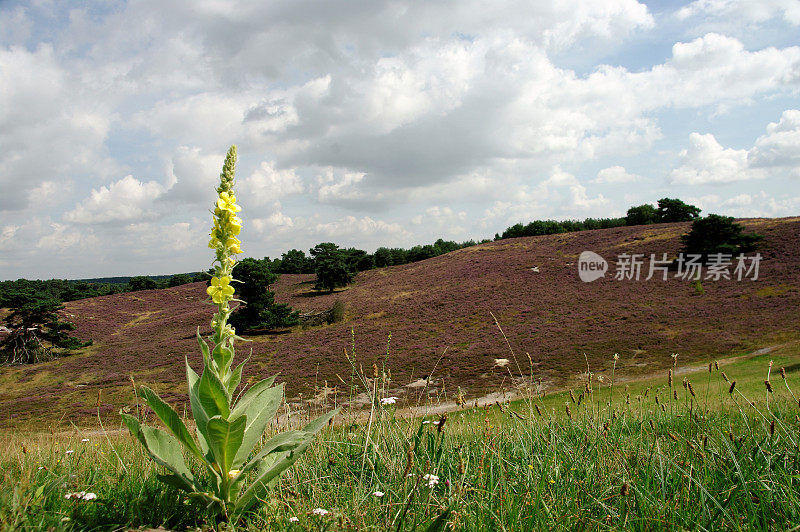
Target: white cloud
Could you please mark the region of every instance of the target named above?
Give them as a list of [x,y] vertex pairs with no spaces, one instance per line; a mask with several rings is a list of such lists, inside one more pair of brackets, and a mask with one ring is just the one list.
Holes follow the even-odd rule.
[[800,110],[787,110],[782,113],[780,121],[767,126],[767,133],[759,137],[751,149],[732,149],[721,146],[712,134],[691,133],[690,138],[690,147],[680,152],[681,165],[670,172],[668,178],[671,182],[685,184],[727,183],[785,175],[800,176],[798,165],[800,161]]
[[21,47],[0,48],[0,147],[0,183],[4,190],[0,198],[0,210],[20,210],[29,206],[32,200],[30,192],[45,181],[64,180],[73,173],[105,176],[118,166],[105,156],[103,143],[111,124],[105,104],[87,101],[83,91],[60,65],[51,44],[40,44],[34,52]]
[[180,203],[205,204],[209,202],[219,181],[219,174],[225,154],[221,153],[204,153],[200,148],[180,146],[172,157],[169,165],[167,181],[169,191],[160,199]]
[[620,166],[615,166],[602,169],[597,173],[597,177],[592,182],[600,184],[605,183],[627,183],[639,181],[643,178],[635,174],[628,173],[624,167]]
[[757,139],[749,154],[752,166],[768,168],[786,168],[791,169],[795,176],[800,176],[800,110],[792,109],[783,112],[779,122],[767,125],[767,133]]
[[676,13],[679,19],[683,20],[698,16],[724,20],[729,22],[736,21],[752,24],[762,23],[775,18],[779,18],[793,26],[800,25],[800,2],[796,0],[697,0],[679,9]]
[[672,183],[689,184],[726,183],[764,177],[763,173],[751,171],[748,164],[748,150],[737,150],[723,148],[716,140],[713,134],[707,134],[691,133],[690,138],[690,147],[680,152],[681,165],[670,172],[669,179]]
[[265,205],[290,195],[303,193],[305,189],[302,181],[293,168],[277,169],[273,161],[262,161],[257,169],[248,177],[240,182],[239,195],[246,204],[259,205]]
[[397,223],[388,223],[381,220],[376,220],[368,216],[357,218],[353,216],[347,216],[334,221],[316,224],[312,227],[313,233],[321,237],[349,240],[356,236],[369,238],[378,235],[397,237],[406,237],[411,234],[401,225]]
[[90,197],[78,204],[75,208],[64,215],[64,220],[76,224],[85,224],[130,223],[158,217],[158,213],[154,204],[155,200],[164,193],[164,187],[155,181],[143,182],[129,175],[122,179],[92,191]]

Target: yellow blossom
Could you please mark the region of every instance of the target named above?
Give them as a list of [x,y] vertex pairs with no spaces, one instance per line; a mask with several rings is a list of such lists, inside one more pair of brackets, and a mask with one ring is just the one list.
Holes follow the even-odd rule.
[[238,238],[231,236],[226,241],[226,247],[231,254],[237,254],[242,253],[240,246],[241,243]]
[[211,284],[207,289],[207,293],[211,296],[213,303],[220,304],[228,300],[233,296],[234,290],[230,285],[231,278],[227,276],[221,277],[212,277]]
[[240,211],[241,207],[236,204],[236,199],[235,195],[225,192],[221,192],[217,201],[217,208],[221,211],[228,211],[235,214],[235,213]]

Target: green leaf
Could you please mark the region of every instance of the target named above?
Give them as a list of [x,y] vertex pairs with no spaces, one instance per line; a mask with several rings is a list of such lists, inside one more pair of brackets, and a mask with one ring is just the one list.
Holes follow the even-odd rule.
[[239,417],[232,421],[227,420],[217,416],[210,418],[207,424],[208,440],[209,445],[219,467],[224,475],[231,470],[234,458],[241,445],[245,427],[247,420],[246,416]]
[[223,373],[227,371],[232,361],[234,354],[233,349],[227,347],[220,343],[213,348],[212,355],[213,359],[217,365],[222,370],[224,370]]
[[142,427],[136,418],[121,412],[121,417],[131,432],[142,444],[155,462],[166,467],[177,476],[182,478],[181,486],[189,491],[197,491],[193,484],[194,477],[184,462],[180,443],[169,434],[161,430],[149,427]]
[[227,391],[216,374],[210,369],[206,367],[197,385],[198,398],[203,407],[206,414],[209,418],[216,416],[220,416],[227,419],[230,415],[229,402]]
[[[308,424],[303,431],[305,441],[293,449],[286,452],[283,456],[277,455],[274,462],[261,470],[257,478],[241,495],[237,500],[234,512],[237,516],[245,511],[265,493],[273,481],[296,462],[311,442],[313,435],[328,423],[341,409],[337,408]],[[257,462],[255,458],[250,462]]]
[[302,430],[305,432],[311,433],[313,434],[317,432],[330,422],[333,417],[338,414],[341,409],[341,406],[319,417],[305,426]]
[[268,440],[259,452],[241,469],[240,478],[244,478],[243,474],[259,466],[264,459],[268,454],[290,451],[304,443],[308,442],[314,435],[304,431],[298,431],[294,430],[281,433]]
[[245,360],[236,367],[232,373],[227,387],[228,393],[231,398],[236,390],[239,385],[241,381],[242,374],[243,368],[247,360]]
[[239,515],[246,510],[255,502],[260,498],[263,498],[264,493],[268,490],[271,482],[295,463],[306,449],[310,443],[310,439],[293,450],[286,452],[283,456],[279,456],[271,466],[260,472],[258,477],[240,496],[237,500],[235,506],[234,515]]
[[158,474],[155,476],[162,482],[182,490],[191,492],[196,488],[182,476],[174,474],[168,474],[164,475]]
[[176,412],[151,389],[146,386],[140,386],[141,394],[150,407],[178,440],[181,443],[193,454],[202,460],[204,459],[203,454],[191,436],[185,425]]
[[210,355],[209,348],[205,341],[200,334],[200,328],[198,327],[196,332],[197,340],[201,348],[202,353],[204,358],[204,366],[209,365],[210,359]]
[[185,359],[187,374],[188,390],[189,394],[190,404],[197,429],[197,437],[200,448],[205,456],[209,451],[206,434],[206,425],[209,417],[202,404],[199,398],[198,385],[200,378],[189,364],[188,359]]
[[259,383],[249,390],[235,406],[231,417],[246,416],[248,420],[241,447],[234,460],[234,468],[242,464],[259,441],[264,432],[280,406],[283,396],[283,384],[272,387],[264,387]]

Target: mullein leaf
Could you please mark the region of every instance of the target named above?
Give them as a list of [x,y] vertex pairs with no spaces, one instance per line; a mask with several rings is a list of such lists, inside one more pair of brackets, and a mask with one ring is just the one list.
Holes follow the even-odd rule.
[[208,418],[216,416],[220,416],[227,419],[230,414],[229,397],[226,389],[218,377],[210,368],[206,367],[197,385],[198,398]]
[[208,442],[217,464],[222,472],[222,474],[226,474],[231,470],[234,458],[241,445],[245,426],[247,420],[245,416],[238,417],[232,421],[216,416],[210,418],[207,424]]
[[206,424],[209,417],[204,408],[199,398],[198,385],[200,378],[188,363],[188,359],[185,359],[187,374],[188,390],[191,408],[197,430],[197,437],[200,448],[205,456],[209,450],[207,443],[206,432]]
[[141,386],[140,390],[143,397],[150,407],[178,440],[182,444],[193,454],[202,460],[204,459],[203,454],[200,450],[183,422],[173,408],[165,402],[151,389],[146,386]]
[[232,416],[246,416],[248,420],[245,430],[242,445],[234,460],[234,466],[237,467],[245,462],[250,453],[260,440],[264,432],[279,408],[283,397],[283,383],[273,387],[261,387],[259,383],[248,391],[237,404],[233,410]]
[[122,419],[132,434],[139,440],[156,463],[166,467],[181,479],[182,488],[188,491],[197,491],[193,484],[194,478],[184,461],[180,443],[169,434],[161,430],[149,427],[142,427],[136,418],[121,412]]

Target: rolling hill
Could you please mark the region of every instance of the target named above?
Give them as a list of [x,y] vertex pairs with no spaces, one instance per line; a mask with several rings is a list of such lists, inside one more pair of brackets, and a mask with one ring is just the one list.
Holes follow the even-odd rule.
[[[765,235],[758,281],[704,280],[701,295],[692,282],[680,279],[614,280],[614,261],[621,252],[676,256],[689,223],[651,225],[502,240],[468,248],[420,262],[359,273],[353,286],[331,294],[312,291],[312,275],[283,275],[275,286],[276,299],[304,312],[326,311],[339,299],[346,307],[345,319],[339,323],[249,337],[253,342],[239,344],[237,357],[252,355],[245,380],[278,373],[287,383],[288,397],[309,399],[326,384],[344,399],[354,366],[371,375],[373,362],[391,369],[392,394],[412,401],[424,392],[454,397],[459,386],[471,397],[532,382],[543,391],[576,384],[588,365],[593,373],[611,373],[614,352],[620,355],[616,370],[630,376],[650,374],[672,364],[671,353],[679,353],[679,362],[702,361],[738,354],[800,337],[800,218],[742,220],[745,229]],[[94,339],[94,345],[75,355],[31,367],[5,367],[0,370],[0,425],[96,424],[97,407],[105,419],[134,402],[131,375],[138,384],[148,384],[181,409],[185,398],[184,355],[197,368],[201,361],[194,334],[197,325],[207,334],[212,308],[205,304],[205,284],[195,283],[168,289],[118,294],[66,303],[65,316],[78,326],[78,336]],[[610,273],[593,283],[584,283],[578,278],[577,259],[583,250],[594,251],[610,261]]]

